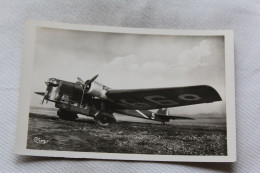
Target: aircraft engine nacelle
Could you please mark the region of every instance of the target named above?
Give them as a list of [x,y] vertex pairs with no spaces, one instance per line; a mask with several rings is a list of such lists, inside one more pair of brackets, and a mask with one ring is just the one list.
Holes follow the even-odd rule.
[[87,93],[92,95],[98,97],[105,99],[106,97],[106,92],[107,92],[109,88],[99,83],[94,81],[95,82],[92,82],[90,87],[88,91],[87,92]]

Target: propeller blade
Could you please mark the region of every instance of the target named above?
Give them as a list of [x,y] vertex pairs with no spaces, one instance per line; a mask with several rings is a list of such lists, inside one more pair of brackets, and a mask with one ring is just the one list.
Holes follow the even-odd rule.
[[83,88],[83,93],[81,98],[80,107],[82,104],[83,99],[84,95],[84,92],[87,92],[88,88],[89,90],[90,85],[98,76],[98,74],[89,80],[87,80],[84,84],[83,80],[78,77],[78,80],[81,84],[82,82]]
[[86,81],[85,84],[86,85],[90,85],[98,76],[98,74],[91,79]]
[[45,95],[45,92],[33,92],[36,94],[43,96]]
[[84,84],[84,82],[81,78],[77,77],[78,82],[80,82],[83,86]]

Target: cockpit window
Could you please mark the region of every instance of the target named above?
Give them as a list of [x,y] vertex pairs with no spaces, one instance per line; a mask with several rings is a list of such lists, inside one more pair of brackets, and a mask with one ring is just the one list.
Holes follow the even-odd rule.
[[58,80],[54,78],[50,78],[47,83],[48,86],[59,86],[59,80]]

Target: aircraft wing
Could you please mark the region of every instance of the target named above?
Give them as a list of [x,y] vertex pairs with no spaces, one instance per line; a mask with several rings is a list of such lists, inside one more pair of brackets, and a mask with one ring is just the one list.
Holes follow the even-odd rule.
[[170,107],[174,107],[190,105],[197,104],[205,103],[209,103],[217,101],[221,101],[221,97],[215,89],[209,86],[203,85],[197,86],[180,87],[166,88],[144,89],[120,90],[111,90],[107,91],[106,95],[108,100],[112,102],[115,109],[130,109],[135,110],[137,109],[142,110],[157,109]]

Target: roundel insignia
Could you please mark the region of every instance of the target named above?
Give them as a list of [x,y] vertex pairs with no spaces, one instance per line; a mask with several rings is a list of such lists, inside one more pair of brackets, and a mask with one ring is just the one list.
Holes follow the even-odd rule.
[[202,98],[200,96],[193,94],[182,94],[184,95],[180,95],[179,98],[183,100],[190,101],[194,101],[199,100]]

